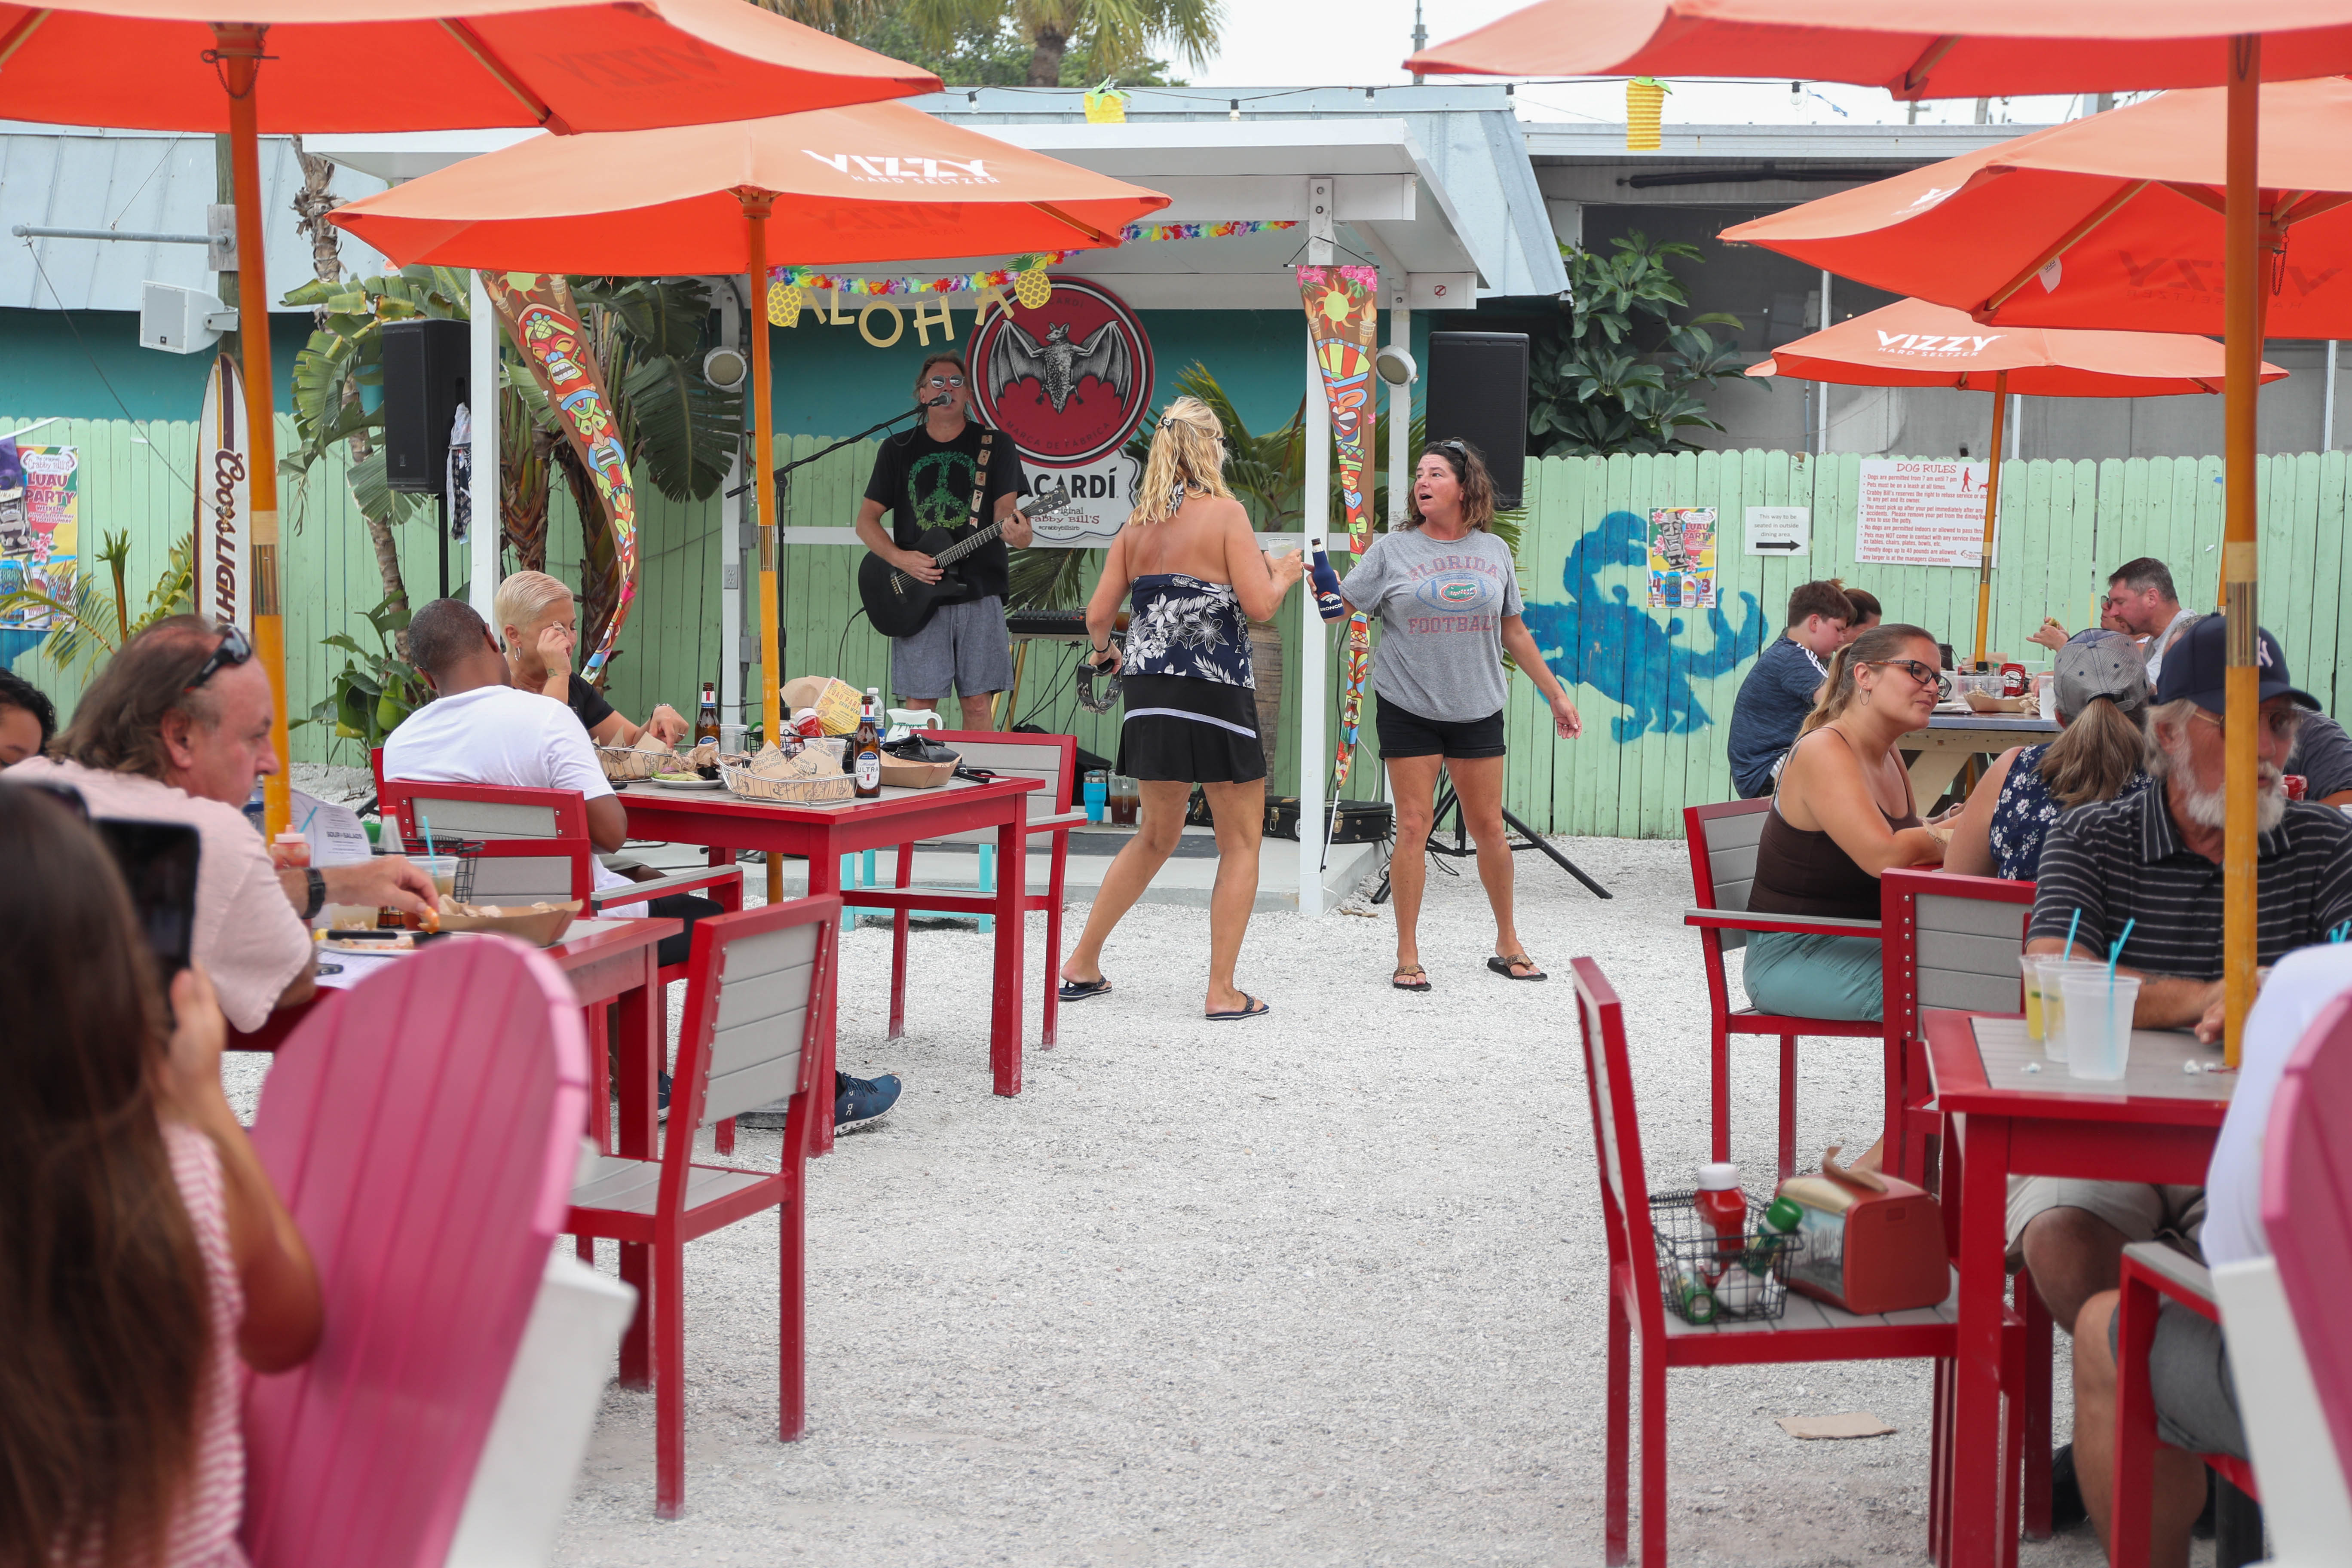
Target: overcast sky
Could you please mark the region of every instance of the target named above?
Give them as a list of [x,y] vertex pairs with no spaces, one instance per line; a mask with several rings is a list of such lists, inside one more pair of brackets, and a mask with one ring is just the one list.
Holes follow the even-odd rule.
[[[1355,0],[1344,6],[1328,6],[1306,0],[1227,0],[1223,47],[1205,70],[1176,66],[1177,73],[1202,86],[1235,87],[1388,84],[1410,80],[1400,63],[1412,50],[1414,0]],[[1667,124],[1902,123],[1908,110],[1880,89],[1809,83],[1793,100],[1785,80],[1764,84],[1672,80],[1664,111]],[[1612,82],[1528,84],[1517,94],[1524,120],[1623,121],[1623,83]],[[1426,0],[1423,17],[1431,44],[1441,43],[1519,8],[1508,0]],[[2068,117],[2081,107],[2062,97],[1995,100],[1990,112],[1993,121],[2036,125]],[[1921,123],[1969,122],[1976,111],[1973,100],[1928,102],[1919,108]]]

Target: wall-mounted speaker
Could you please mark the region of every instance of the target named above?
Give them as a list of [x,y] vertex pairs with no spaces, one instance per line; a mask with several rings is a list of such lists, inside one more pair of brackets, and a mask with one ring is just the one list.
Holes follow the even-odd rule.
[[1424,413],[1427,440],[1461,439],[1478,448],[1492,476],[1498,507],[1512,508],[1521,503],[1528,413],[1529,340],[1525,333],[1442,331],[1429,334],[1429,363],[1422,374],[1426,384]]
[[445,487],[446,461],[456,408],[467,401],[471,329],[467,321],[422,319],[384,323],[381,330],[386,477],[388,488],[397,492],[438,494]]

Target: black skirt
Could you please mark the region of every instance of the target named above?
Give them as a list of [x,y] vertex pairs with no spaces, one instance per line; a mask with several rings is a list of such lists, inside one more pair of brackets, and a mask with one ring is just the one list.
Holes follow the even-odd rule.
[[1131,675],[1122,680],[1123,719],[1117,771],[1139,781],[1184,783],[1247,782],[1265,778],[1267,771],[1258,727],[1255,694],[1252,689],[1189,677]]

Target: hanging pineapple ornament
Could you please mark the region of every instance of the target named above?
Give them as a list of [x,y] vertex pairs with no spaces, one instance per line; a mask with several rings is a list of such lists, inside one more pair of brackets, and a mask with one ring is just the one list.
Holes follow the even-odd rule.
[[790,329],[795,326],[804,303],[803,289],[798,285],[772,280],[768,292],[767,303],[769,319],[772,324]]
[[1627,131],[1625,146],[1628,151],[1658,151],[1661,147],[1661,125],[1664,96],[1671,89],[1654,78],[1640,77],[1628,79],[1626,86]]
[[1034,310],[1044,306],[1051,299],[1052,286],[1044,263],[1040,261],[1019,272],[1015,281],[1015,298],[1023,308]]

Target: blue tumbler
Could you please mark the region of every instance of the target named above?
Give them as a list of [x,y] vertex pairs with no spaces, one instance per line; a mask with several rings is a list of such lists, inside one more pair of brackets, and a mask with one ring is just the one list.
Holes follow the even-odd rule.
[[1089,821],[1097,824],[1106,821],[1108,784],[1107,773],[1101,770],[1093,770],[1085,774],[1083,784],[1083,804]]

